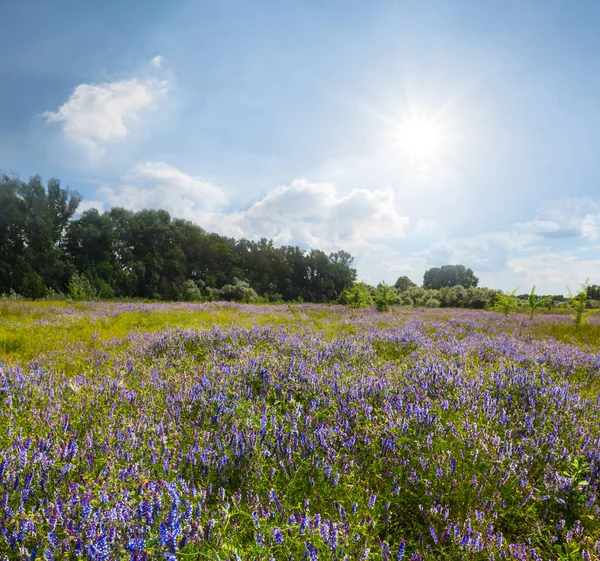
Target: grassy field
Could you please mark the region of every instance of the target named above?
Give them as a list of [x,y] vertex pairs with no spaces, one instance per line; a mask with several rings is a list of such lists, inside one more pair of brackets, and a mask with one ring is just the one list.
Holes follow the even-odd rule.
[[332,306],[296,305],[52,303],[0,302],[0,559],[256,560],[537,559],[600,559],[600,326],[596,323],[577,330],[565,315],[511,316],[468,310],[395,310],[387,314]]

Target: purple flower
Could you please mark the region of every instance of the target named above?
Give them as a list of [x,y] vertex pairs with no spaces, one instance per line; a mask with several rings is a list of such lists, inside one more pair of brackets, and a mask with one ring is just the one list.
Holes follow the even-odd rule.
[[406,544],[405,540],[402,540],[397,553],[397,561],[402,561],[403,558],[405,553]]
[[284,542],[284,538],[282,533],[280,529],[278,528],[272,528],[272,533],[274,541],[278,544],[283,544]]
[[370,510],[372,510],[375,504],[377,496],[377,494],[373,493],[370,497],[368,502],[368,506]]

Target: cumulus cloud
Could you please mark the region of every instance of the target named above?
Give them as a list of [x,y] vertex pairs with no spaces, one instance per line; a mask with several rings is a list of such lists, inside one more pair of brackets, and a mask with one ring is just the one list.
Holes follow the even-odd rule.
[[579,283],[583,282],[588,278],[595,280],[600,279],[600,260],[582,259],[573,252],[569,251],[547,252],[529,256],[517,256],[510,259],[507,268],[517,276],[525,280],[524,286],[537,285],[546,293],[567,293],[567,285],[574,291],[579,289]]
[[73,91],[65,103],[54,112],[48,111],[44,113],[47,123],[58,123],[67,137],[85,149],[91,157],[98,159],[103,155],[107,144],[124,140],[138,121],[142,111],[150,108],[165,91],[167,86],[165,81],[150,78],[144,79],[133,79],[97,84],[80,84]]
[[512,253],[531,250],[531,243],[535,241],[535,236],[529,232],[506,231],[497,231],[479,234],[474,236],[441,240],[434,243],[426,250],[420,253],[433,265],[454,264],[460,263],[475,268],[479,271],[497,272],[505,268]]
[[575,198],[566,196],[557,200],[544,203],[539,209],[534,220],[517,224],[516,228],[522,231],[531,233],[543,238],[587,238],[591,240],[597,239],[600,233],[600,204],[594,199],[590,197]]
[[[446,239],[437,241],[428,248],[417,254],[424,258],[428,266],[437,266],[448,263],[460,263],[472,267],[479,276],[483,285],[509,288],[514,286],[529,287],[536,284],[541,291],[548,293],[565,293],[567,284],[576,284],[587,278],[600,279],[600,261],[581,257],[581,252],[598,253],[598,247],[589,242],[598,239],[600,231],[600,204],[592,198],[564,198],[542,204],[531,221],[515,223],[507,230],[483,233],[468,237]],[[569,240],[570,250],[564,251],[565,243],[559,240]],[[583,243],[586,247],[577,247]]]
[[339,194],[332,183],[313,183],[303,179],[295,179],[290,185],[277,187],[246,210],[209,218],[215,228],[229,235],[251,237],[269,237],[282,244],[292,243],[310,247],[319,247],[324,249],[341,248],[359,248],[371,245],[374,240],[404,237],[409,222],[408,218],[398,214],[395,208],[394,194],[391,189],[376,190],[356,189],[345,195]]
[[132,210],[151,209],[164,209],[170,212],[175,217],[195,220],[202,211],[219,207],[228,203],[224,192],[212,183],[202,177],[190,175],[164,162],[145,162],[137,166],[122,178],[122,183],[117,186],[104,186],[97,192],[97,196],[103,200],[109,206],[121,206]]
[[77,209],[77,215],[81,215],[83,213],[88,210],[95,209],[101,213],[105,211],[105,206],[102,201],[90,200],[84,200],[80,202],[80,203]]
[[392,189],[377,190],[357,189],[341,195],[333,184],[312,182],[299,178],[286,185],[274,188],[248,208],[226,211],[221,209],[229,202],[223,191],[206,179],[190,175],[164,162],[146,162],[137,166],[122,178],[120,184],[103,186],[95,195],[108,207],[120,206],[134,210],[149,208],[168,210],[172,216],[194,221],[208,230],[230,236],[256,239],[267,237],[279,244],[292,244],[326,250],[345,249],[353,251],[355,255],[388,255],[390,250],[385,241],[406,236],[409,219],[398,214]]

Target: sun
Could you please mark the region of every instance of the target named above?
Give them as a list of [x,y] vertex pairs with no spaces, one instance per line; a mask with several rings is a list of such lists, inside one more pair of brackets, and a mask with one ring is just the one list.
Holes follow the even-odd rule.
[[396,126],[396,147],[411,160],[417,163],[427,164],[438,158],[446,148],[445,143],[446,139],[442,125],[434,118],[428,116],[418,115],[410,115],[400,121]]

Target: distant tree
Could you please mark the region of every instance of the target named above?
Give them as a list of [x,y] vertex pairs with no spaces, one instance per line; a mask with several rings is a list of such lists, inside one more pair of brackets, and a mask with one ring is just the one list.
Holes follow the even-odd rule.
[[381,282],[378,286],[376,295],[375,300],[376,309],[380,312],[387,312],[390,310],[392,303],[390,295],[390,291],[389,287],[385,282]]
[[400,276],[396,281],[394,285],[394,286],[397,290],[402,292],[407,290],[412,287],[417,286],[409,277],[405,276]]
[[259,299],[255,290],[251,288],[247,282],[237,278],[234,278],[232,284],[228,284],[224,286],[217,292],[220,299],[230,301],[234,301],[248,303],[255,302]]
[[462,265],[444,265],[446,266],[432,268],[425,272],[424,276],[423,287],[430,289],[439,289],[445,287],[450,287],[459,285],[465,288],[477,287],[479,280],[470,268],[466,268]]
[[22,182],[16,178],[4,175],[0,177],[0,293],[8,293],[12,290],[19,292],[23,278],[23,272],[25,268],[24,259],[25,242],[24,237],[24,229],[26,209],[20,193]]
[[589,285],[587,288],[587,298],[593,300],[600,300],[600,285]]
[[495,310],[503,312],[506,315],[510,314],[518,305],[518,301],[515,296],[516,292],[518,288],[509,293],[499,292],[497,296],[493,307]]
[[66,229],[80,202],[80,196],[75,192],[61,188],[59,180],[50,179],[45,188],[39,176],[34,176],[27,182],[3,174],[0,178],[0,292],[13,289],[19,292],[24,282],[28,291],[33,290],[33,285],[39,285],[39,280],[35,275],[39,276],[44,286],[59,290],[67,281],[70,274],[61,246]]
[[15,177],[0,174],[0,294],[21,293],[33,298],[71,292],[74,297],[136,297],[181,300],[213,299],[243,292],[243,299],[254,300],[259,293],[267,301],[304,301],[323,302],[334,301],[354,284],[356,276],[352,255],[342,250],[328,254],[318,249],[304,250],[296,246],[276,247],[272,240],[237,240],[206,231],[191,222],[171,217],[165,210],[143,210],[135,212],[115,207],[103,213],[93,209],[74,217],[80,198],[77,193],[61,188],[59,180],[50,179],[45,187],[37,175],[26,182]]
[[371,296],[368,285],[363,282],[357,282],[349,289],[344,290],[338,301],[341,304],[347,305],[354,309],[356,309],[370,306],[373,302]]
[[572,311],[572,317],[576,327],[580,328],[589,321],[589,316],[598,312],[600,310],[587,309],[587,301],[589,297],[589,279],[581,284],[581,289],[578,293],[573,294],[569,286],[567,288],[569,295],[569,305]]
[[74,300],[94,300],[98,296],[97,292],[90,279],[85,275],[77,273],[74,273],[68,283],[68,296]]
[[37,299],[44,298],[48,290],[44,284],[41,276],[37,272],[31,271],[25,275],[22,284],[22,293],[26,298]]
[[530,318],[533,319],[534,312],[536,308],[545,305],[553,297],[551,296],[540,297],[535,294],[535,284],[532,288],[527,300],[528,307],[530,308]]
[[193,280],[189,279],[183,283],[181,298],[185,301],[198,301],[202,300],[202,294],[200,289],[196,283]]

